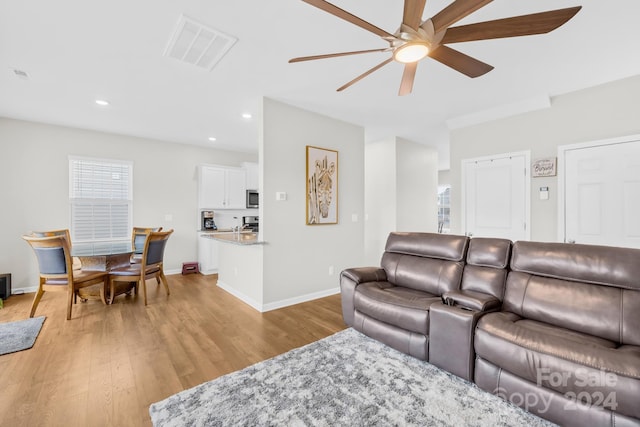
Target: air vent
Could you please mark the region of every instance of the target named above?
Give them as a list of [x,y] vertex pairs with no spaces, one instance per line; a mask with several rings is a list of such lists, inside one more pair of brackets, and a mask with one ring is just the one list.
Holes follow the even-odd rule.
[[225,34],[215,29],[206,26],[183,15],[179,19],[172,37],[163,55],[209,70],[212,70],[237,40],[235,37]]

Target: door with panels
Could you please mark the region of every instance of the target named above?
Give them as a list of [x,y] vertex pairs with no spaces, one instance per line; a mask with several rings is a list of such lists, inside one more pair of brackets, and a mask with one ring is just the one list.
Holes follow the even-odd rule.
[[640,134],[638,136],[560,147],[559,156],[561,182],[560,187],[561,195],[559,221],[560,240],[567,242],[640,248]]
[[463,190],[463,231],[470,236],[506,238],[514,241],[519,240],[526,240],[530,239],[529,222],[529,197],[530,193],[529,166],[529,152],[518,152],[480,158],[463,160],[462,170]]

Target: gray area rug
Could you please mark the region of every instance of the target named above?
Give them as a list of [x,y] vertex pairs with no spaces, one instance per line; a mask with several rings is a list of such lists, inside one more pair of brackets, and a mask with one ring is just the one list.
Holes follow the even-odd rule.
[[387,426],[550,426],[551,424],[459,378],[426,363],[392,349],[350,328],[329,337],[184,391],[151,405],[149,410],[154,427],[185,426]]
[[35,341],[38,336],[46,316],[41,316],[24,320],[0,324],[0,355],[11,353],[28,349],[34,345]]

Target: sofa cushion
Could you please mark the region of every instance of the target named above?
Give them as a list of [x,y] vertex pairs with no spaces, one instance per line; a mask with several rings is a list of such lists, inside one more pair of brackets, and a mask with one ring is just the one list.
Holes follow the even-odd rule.
[[394,285],[406,287],[430,293],[438,296],[448,291],[459,289],[468,245],[469,238],[465,236],[439,234],[435,233],[406,233],[394,232],[389,235],[381,262],[381,267],[385,270],[388,281]]
[[512,242],[508,239],[476,237],[470,240],[466,262],[470,265],[485,267],[491,267],[501,269],[505,269],[509,264]]
[[527,273],[511,271],[508,275],[503,305],[503,309],[529,319],[540,321],[587,334],[601,337],[620,344],[640,345],[640,292],[616,287],[595,285],[579,282],[532,275]]
[[514,244],[511,265],[512,270],[536,275],[560,279],[639,290],[640,286],[640,249],[601,246],[580,244],[550,243],[523,241],[519,241]]
[[433,303],[440,302],[441,298],[432,294],[408,288],[395,286],[388,282],[368,282],[358,286],[355,294],[354,303],[355,310],[380,321],[411,331],[427,335],[429,327],[429,308]]
[[465,259],[469,238],[465,236],[433,233],[422,233],[414,232],[410,233],[402,232],[393,232],[388,236],[385,248],[385,252],[390,252],[415,256],[433,258],[457,262]]
[[475,336],[475,349],[477,356],[488,361],[517,376],[544,387],[565,395],[576,397],[583,401],[605,407],[630,416],[640,417],[640,405],[637,405],[637,397],[640,393],[640,348],[636,346],[618,346],[615,342],[533,320],[525,319],[513,313],[500,312],[484,315],[478,323]]
[[381,263],[382,267],[386,272],[387,280],[395,285],[409,288],[433,294],[438,296],[446,292],[459,289],[464,265],[463,261],[457,262],[386,252],[383,256]]

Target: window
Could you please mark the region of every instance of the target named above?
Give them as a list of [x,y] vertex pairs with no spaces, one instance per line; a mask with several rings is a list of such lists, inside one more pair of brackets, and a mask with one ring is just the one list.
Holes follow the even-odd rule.
[[450,186],[444,186],[438,188],[438,233],[450,233]]
[[126,249],[130,247],[130,232],[132,228],[132,175],[133,163],[124,161],[70,157],[69,163],[71,218],[71,234],[75,254],[90,253],[96,250]]

